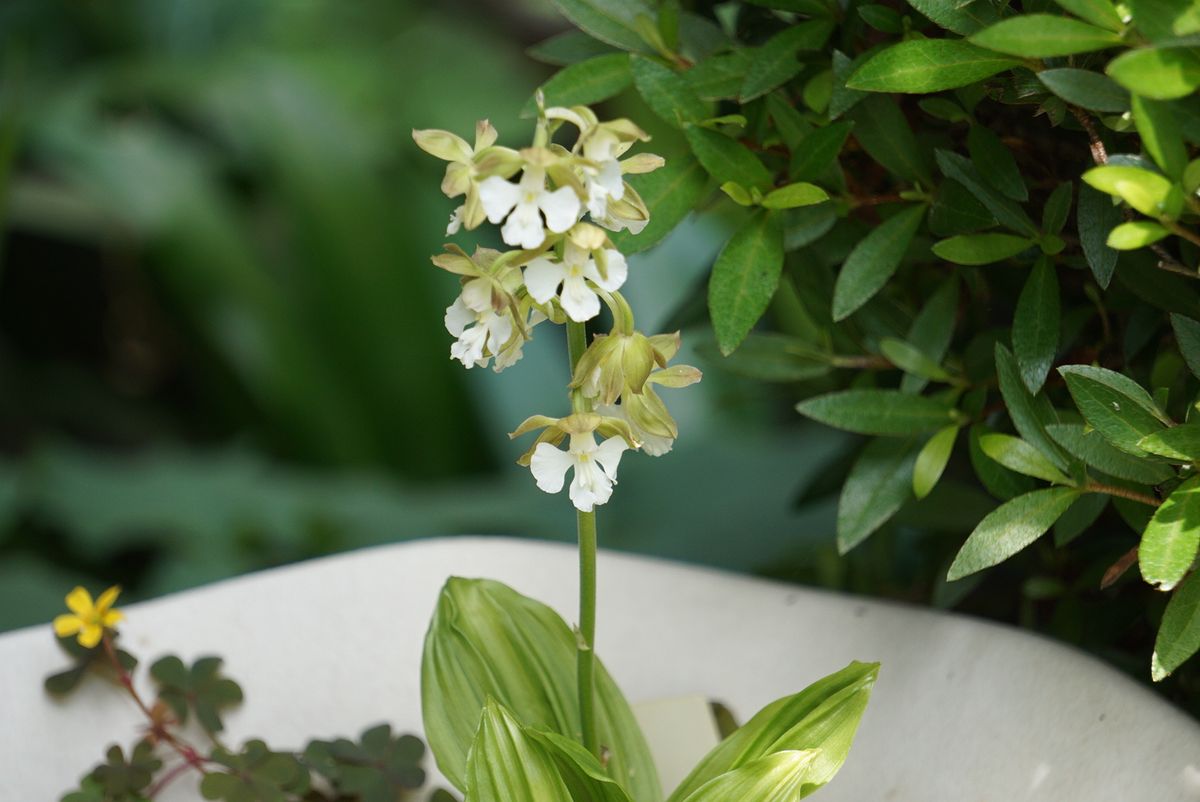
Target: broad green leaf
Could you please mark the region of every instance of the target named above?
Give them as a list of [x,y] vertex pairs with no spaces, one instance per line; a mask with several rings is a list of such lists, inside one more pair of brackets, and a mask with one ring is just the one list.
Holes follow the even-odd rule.
[[769,92],[797,75],[803,66],[797,58],[798,52],[818,50],[823,46],[833,29],[833,21],[826,19],[814,19],[792,25],[774,36],[763,45],[751,51],[751,58],[740,93],[740,102],[746,103]]
[[1040,412],[1038,402],[1023,381],[1018,365],[1012,353],[1002,344],[996,343],[994,353],[999,387],[1009,416],[1021,437],[1047,456],[1060,470],[1067,469],[1067,461],[1062,452],[1046,432],[1044,416]]
[[1165,591],[1173,589],[1191,568],[1200,545],[1200,476],[1193,476],[1174,490],[1157,509],[1142,536],[1138,550],[1138,560],[1143,580]]
[[784,229],[785,250],[792,251],[814,242],[830,231],[837,222],[837,215],[833,204],[818,204],[818,205],[785,211],[782,216]]
[[969,41],[978,46],[1002,53],[1025,57],[1041,58],[1071,55],[1114,47],[1123,41],[1119,34],[1071,18],[1047,14],[1024,14],[1001,21],[971,36]]
[[845,83],[853,72],[872,55],[872,51],[867,51],[859,54],[853,59],[839,50],[834,50],[832,56],[833,83],[829,105],[827,111],[830,120],[835,120],[848,111],[870,94],[865,92],[848,88]]
[[1110,497],[1102,493],[1086,493],[1077,498],[1053,526],[1054,543],[1056,547],[1062,547],[1071,542],[1092,526],[1107,507]]
[[971,159],[982,177],[993,187],[1009,198],[1018,201],[1027,201],[1028,193],[1015,160],[1010,152],[997,135],[983,125],[972,125],[969,130],[967,139],[968,149]]
[[1155,222],[1142,220],[1120,224],[1110,232],[1106,245],[1116,250],[1135,250],[1152,244],[1168,236],[1169,232],[1162,226]]
[[717,257],[708,286],[708,305],[715,335],[722,354],[728,355],[736,349],[766,310],[777,288],[783,264],[783,239],[779,221],[775,214],[764,210],[751,217],[730,239]]
[[963,185],[973,194],[1002,225],[1027,236],[1034,237],[1039,233],[1037,227],[1020,206],[988,185],[971,162],[959,154],[950,151],[938,149],[935,153],[938,166],[946,177],[951,178]]
[[555,35],[529,48],[526,52],[532,59],[556,66],[565,66],[582,62],[595,57],[616,52],[612,46],[596,39],[579,30],[571,29]]
[[918,100],[918,107],[931,116],[953,123],[968,121],[970,118],[966,111],[958,103],[943,96],[932,96]]
[[1073,185],[1070,181],[1062,183],[1052,192],[1043,208],[1042,227],[1045,232],[1057,235],[1064,227],[1069,215],[1072,198]]
[[1121,212],[1108,196],[1086,185],[1080,185],[1077,209],[1077,223],[1081,247],[1094,276],[1101,287],[1107,289],[1117,264],[1118,252],[1107,245],[1107,241],[1111,231],[1122,222]]
[[953,581],[1000,563],[1027,547],[1047,531],[1079,496],[1081,491],[1068,487],[1052,487],[1031,492],[1008,501],[987,515],[975,528],[955,558],[947,574],[947,580]]
[[1135,296],[1160,309],[1200,319],[1200,293],[1195,281],[1157,268],[1153,258],[1146,259],[1128,258],[1122,260],[1120,269],[1116,274],[1121,285]]
[[1050,436],[1070,454],[1087,465],[1107,474],[1126,480],[1148,485],[1155,485],[1170,480],[1175,474],[1170,467],[1161,463],[1133,456],[1110,445],[1099,432],[1087,428],[1082,424],[1074,423],[1050,424],[1046,427]]
[[912,489],[917,499],[923,499],[931,492],[938,482],[950,458],[959,428],[956,424],[941,429],[927,441],[918,454],[913,468]]
[[1035,246],[1035,242],[1027,238],[1008,234],[996,233],[960,235],[939,241],[932,246],[933,253],[944,260],[961,265],[980,265],[989,264],[1010,258]]
[[576,740],[557,733],[540,731],[530,728],[522,728],[526,739],[541,746],[554,765],[571,795],[572,802],[631,802],[627,792],[608,774],[597,758],[588,751]]
[[1132,100],[1132,109],[1134,121],[1144,149],[1154,160],[1166,175],[1178,180],[1182,177],[1189,157],[1177,121],[1170,104],[1135,95]]
[[786,750],[772,753],[712,779],[687,797],[683,802],[731,802],[735,800],[754,800],[758,802],[792,802],[803,797],[802,789],[807,785],[813,785],[811,778],[820,750]]
[[1101,73],[1075,68],[1046,69],[1037,73],[1039,79],[1053,93],[1067,102],[1092,111],[1111,113],[1122,113],[1129,110],[1131,102],[1129,92],[1114,81]]
[[980,435],[979,444],[984,454],[1009,470],[1056,484],[1072,484],[1071,480],[1061,471],[1043,454],[1031,445],[1020,438],[998,433]]
[[786,147],[790,150],[794,151],[798,149],[802,140],[814,129],[798,109],[792,105],[791,99],[784,92],[775,92],[768,95],[765,102],[767,111]]
[[972,2],[960,2],[956,0],[906,0],[910,6],[941,27],[963,36],[968,36],[992,24],[1000,19],[998,9],[988,0],[976,0]]
[[[832,779],[844,762],[878,673],[878,663],[855,663],[814,683],[800,693],[771,702],[706,755],[669,797],[669,802],[682,802],[717,777],[779,752],[814,749],[819,750],[805,784],[793,798],[798,799]],[[753,799],[735,796],[729,799]]]
[[[588,105],[605,100],[623,91],[631,85],[630,56],[624,53],[613,53],[592,58],[586,61],[563,68],[542,86],[546,106],[561,106]],[[522,109],[521,117],[531,117],[537,114],[535,102],[532,97]]]
[[1059,6],[1078,17],[1097,26],[1116,32],[1122,31],[1125,27],[1123,21],[1110,0],[1055,0]]
[[[952,273],[931,296],[914,320],[906,335],[906,342],[921,352],[933,363],[938,364],[944,359],[953,335],[959,295],[959,281],[957,273]],[[927,383],[924,379],[912,374],[906,374],[901,383],[901,390],[910,393],[920,392]]]
[[1127,51],[1108,64],[1106,71],[1109,76],[1133,93],[1156,100],[1171,100],[1185,97],[1200,87],[1200,54],[1195,46],[1180,45],[1139,48]]
[[839,554],[845,554],[875,532],[893,516],[911,496],[917,448],[915,441],[909,438],[882,437],[870,440],[851,467],[842,486],[838,505],[836,531]]
[[829,200],[829,196],[826,191],[815,185],[805,182],[796,182],[772,191],[766,195],[762,202],[762,206],[769,209],[788,209],[817,204]]
[[640,16],[653,20],[656,15],[653,5],[645,0],[553,0],[555,7],[576,26],[597,39],[622,49],[637,52],[653,52],[639,31],[636,20]]
[[1094,188],[1113,196],[1119,197],[1139,212],[1155,218],[1163,216],[1175,217],[1179,214],[1183,201],[1181,191],[1169,180],[1160,174],[1134,166],[1109,164],[1092,168],[1083,174],[1082,180]]
[[1200,323],[1190,318],[1180,314],[1171,314],[1170,318],[1179,351],[1193,375],[1200,377]]
[[981,423],[971,426],[969,434],[969,454],[971,463],[976,475],[990,494],[1002,500],[1007,500],[1033,490],[1034,484],[1030,478],[1011,471],[1003,467],[985,454],[980,445],[982,438],[991,431]]
[[936,430],[957,420],[958,416],[954,407],[946,401],[938,398],[906,394],[895,390],[864,389],[835,392],[813,397],[800,402],[796,408],[801,414],[830,426],[862,434],[904,436]]
[[683,73],[683,77],[689,84],[698,97],[705,100],[731,99],[738,96],[750,63],[750,55],[744,50],[732,50],[727,52],[718,54],[702,61]]
[[854,137],[870,157],[901,179],[932,183],[927,147],[917,140],[904,115],[893,98],[879,94],[869,96],[850,111],[849,117],[855,124]]
[[825,172],[838,156],[847,137],[855,124],[851,121],[840,121],[814,130],[805,136],[798,147],[794,149],[789,170],[791,177],[795,180],[814,180]]
[[718,349],[701,344],[696,347],[699,354],[710,359],[716,367],[760,381],[781,382],[803,381],[827,374],[832,370],[828,354],[817,351],[810,345],[795,337],[772,333],[756,333],[752,332],[743,341],[736,351],[726,357],[721,357]]
[[1061,302],[1056,271],[1049,259],[1041,258],[1036,262],[1027,279],[1018,300],[1013,320],[1012,335],[1013,352],[1020,370],[1022,380],[1031,393],[1036,395],[1044,383],[1058,349],[1060,330]]
[[882,32],[894,34],[902,34],[904,29],[901,14],[894,9],[881,4],[858,5],[857,11],[860,17],[873,28]]
[[972,233],[995,226],[997,221],[994,215],[962,184],[952,179],[946,179],[939,184],[929,217],[929,230],[937,236],[947,237],[965,233]]
[[1174,38],[1186,32],[1176,27],[1190,12],[1195,13],[1195,3],[1191,0],[1129,0],[1126,4],[1132,17],[1133,25],[1139,33],[1153,42]]
[[609,233],[609,237],[617,248],[627,255],[646,250],[659,242],[678,225],[705,196],[709,183],[708,173],[699,162],[689,154],[683,153],[668,159],[664,167],[646,174],[630,175],[625,178],[644,201],[650,213],[649,223],[638,235],[627,231]]
[[1165,428],[1162,416],[1145,390],[1124,376],[1105,369],[1080,365],[1061,366],[1058,371],[1065,379],[1072,398],[1087,422],[1115,446],[1135,456],[1145,456],[1147,452],[1137,445],[1143,437]]
[[1149,453],[1161,456],[1170,460],[1188,463],[1200,461],[1200,424],[1192,423],[1186,423],[1156,431],[1138,441],[1138,447]]
[[[465,787],[468,755],[488,696],[507,707],[526,726],[575,738],[580,731],[576,689],[576,638],[564,621],[550,608],[491,580],[450,578],[442,590],[426,639],[422,660],[421,695],[426,737],[443,775],[462,791]],[[661,790],[647,745],[625,699],[602,665],[597,666],[595,689],[599,738],[609,752],[608,771],[635,799],[661,799]]]
[[812,17],[830,16],[834,5],[828,0],[745,0],[749,4],[763,7],[792,12]]
[[1167,606],[1157,635],[1152,661],[1152,678],[1157,682],[1169,675],[1200,649],[1200,572],[1194,572],[1184,580],[1174,592]]
[[847,317],[873,297],[896,271],[924,216],[925,205],[914,205],[901,210],[875,228],[856,245],[843,264],[835,283],[832,308],[834,321],[839,321]]
[[851,75],[846,84],[851,89],[875,92],[930,93],[967,85],[1019,65],[1021,61],[973,45],[959,39],[918,39],[898,43],[876,54]]
[[880,341],[880,353],[897,367],[909,374],[913,374],[925,379],[946,382],[950,382],[953,378],[947,371],[917,348],[902,340],[894,338],[885,338]]
[[685,133],[694,154],[710,175],[722,183],[730,181],[748,187],[766,188],[772,184],[771,174],[758,158],[742,144],[716,131],[697,126],[689,126]]
[[519,799],[542,800],[549,802],[573,802],[573,798],[552,760],[541,745],[526,736],[523,725],[504,707],[489,696],[485,702],[479,724],[466,764],[465,784],[466,798],[472,802],[508,802]]
[[670,125],[681,129],[685,124],[707,119],[711,114],[709,103],[701,100],[683,77],[671,69],[649,58],[635,56],[631,58],[632,77],[638,92],[655,114]]

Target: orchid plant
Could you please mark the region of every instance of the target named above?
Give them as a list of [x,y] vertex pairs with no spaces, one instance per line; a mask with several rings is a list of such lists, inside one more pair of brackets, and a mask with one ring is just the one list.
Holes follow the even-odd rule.
[[[498,133],[486,120],[477,124],[474,146],[454,134],[437,130],[414,130],[417,146],[448,163],[442,192],[463,202],[451,213],[447,236],[488,223],[498,226],[506,252],[480,247],[470,254],[451,244],[432,263],[460,277],[461,292],[446,311],[445,326],[455,339],[449,354],[467,368],[491,366],[498,372],[515,365],[537,326],[564,325],[572,375],[567,387],[568,414],[530,416],[509,437],[539,433],[517,463],[529,467],[539,490],[559,494],[572,472],[568,495],[577,513],[579,556],[579,623],[574,632],[553,610],[493,580],[452,578],[445,586],[427,636],[423,660],[422,699],[427,738],[440,770],[470,801],[599,800],[658,802],[665,797],[648,747],[625,698],[595,656],[597,508],[611,500],[620,462],[628,450],[661,457],[672,449],[678,426],[654,388],[683,388],[701,380],[699,369],[671,363],[681,345],[679,332],[647,335],[637,329],[632,309],[620,291],[630,275],[629,265],[608,232],[640,233],[650,220],[647,206],[623,175],[652,172],[665,164],[659,155],[626,153],[650,137],[629,119],[601,121],[587,106],[547,107],[540,92],[536,98],[539,113],[532,146],[517,151],[497,144]],[[843,763],[874,683],[878,665],[855,663],[796,694],[770,704],[719,744],[668,797],[669,802],[799,799],[828,782]],[[588,338],[587,324],[597,322],[606,306],[612,328]],[[555,138],[572,133],[575,141],[568,149]]]

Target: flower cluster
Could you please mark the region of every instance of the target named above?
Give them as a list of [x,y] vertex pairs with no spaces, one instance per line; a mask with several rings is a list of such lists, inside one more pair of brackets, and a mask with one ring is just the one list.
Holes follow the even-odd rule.
[[[589,107],[541,108],[533,145],[520,151],[496,145],[498,133],[486,120],[477,124],[474,146],[452,133],[434,130],[413,131],[414,140],[426,152],[448,162],[441,190],[449,197],[464,199],[451,215],[447,235],[477,228],[486,221],[499,227],[500,239],[514,250],[501,251],[480,247],[472,255],[451,244],[432,260],[436,266],[460,277],[461,291],[445,313],[445,327],[455,339],[449,353],[467,368],[492,366],[497,373],[517,362],[536,325],[546,321],[581,326],[608,307],[614,320],[611,333],[596,336],[575,364],[570,385],[572,414],[562,418],[535,416],[519,426],[513,437],[541,428],[538,440],[519,461],[530,468],[540,489],[554,494],[562,490],[567,470],[574,470],[569,495],[576,508],[587,513],[610,498],[622,453],[635,448],[657,457],[671,449],[678,427],[653,387],[683,387],[700,380],[700,371],[688,366],[667,366],[679,348],[679,333],[648,337],[635,329],[632,311],[619,291],[629,275],[626,259],[609,238],[609,232],[640,233],[650,219],[645,203],[623,176],[656,170],[664,161],[653,154],[624,155],[636,143],[650,138],[629,120],[600,121]],[[571,149],[550,141],[553,134],[565,125],[579,132]]]

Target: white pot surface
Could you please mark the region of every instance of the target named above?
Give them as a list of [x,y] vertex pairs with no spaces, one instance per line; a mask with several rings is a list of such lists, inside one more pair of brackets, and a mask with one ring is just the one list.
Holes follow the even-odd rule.
[[[855,659],[882,662],[881,676],[844,771],[816,797],[826,802],[952,802],[1200,800],[1200,726],[1137,683],[1082,653],[1018,630],[961,617],[748,578],[636,556],[600,553],[598,653],[633,702],[695,694],[724,701],[743,721],[770,700],[795,691]],[[227,716],[229,743],[259,735],[276,747],[300,747],[308,737],[356,736],[366,726],[386,720],[400,731],[420,732],[419,667],[423,636],[442,582],[450,575],[496,578],[554,607],[572,622],[577,601],[575,552],[570,546],[513,539],[464,537],[420,541],[356,552],[243,577],[126,608],[122,639],[145,663],[171,651],[187,659],[218,653],[246,692],[247,703]],[[135,707],[117,690],[90,678],[65,704],[48,699],[40,688],[43,676],[67,665],[47,626],[0,635],[0,801],[54,801],[100,759],[108,743],[134,743],[141,723]],[[183,780],[163,800],[197,799],[191,780]]]

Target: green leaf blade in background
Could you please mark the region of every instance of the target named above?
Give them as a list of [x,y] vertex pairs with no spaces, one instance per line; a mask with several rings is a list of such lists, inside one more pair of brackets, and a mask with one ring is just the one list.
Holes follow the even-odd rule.
[[856,245],[843,264],[835,284],[833,299],[833,320],[839,321],[849,316],[874,296],[895,272],[920,225],[925,213],[925,205],[914,205],[897,212],[873,230]]
[[1072,398],[1087,422],[1116,447],[1135,456],[1145,456],[1147,452],[1137,445],[1141,439],[1162,429],[1166,424],[1152,399],[1146,391],[1123,375],[1101,368],[1079,365],[1068,365],[1057,369],[1065,380]]
[[1010,500],[986,516],[970,535],[949,569],[947,579],[951,581],[957,580],[1000,563],[1027,547],[1047,531],[1079,496],[1080,490],[1067,487],[1055,487],[1034,491]]
[[1066,470],[1068,462],[1061,450],[1047,433],[1046,425],[1058,421],[1045,419],[1045,408],[1029,390],[1021,376],[1014,354],[998,342],[993,349],[999,387],[1010,418],[1021,437],[1050,459],[1061,470]]
[[1166,46],[1137,48],[1126,52],[1109,63],[1106,69],[1108,75],[1131,92],[1154,100],[1172,100],[1186,97],[1200,87],[1200,54],[1194,46],[1181,45],[1173,47]]
[[1138,551],[1138,561],[1143,579],[1163,591],[1173,590],[1193,565],[1200,545],[1200,477],[1193,476],[1174,490],[1157,509],[1142,535]]
[[1077,206],[1077,224],[1081,246],[1090,269],[1101,287],[1107,289],[1115,271],[1119,253],[1108,245],[1108,238],[1111,232],[1123,219],[1120,210],[1107,195],[1083,183],[1079,189],[1079,198]]
[[813,397],[798,403],[796,408],[801,414],[830,426],[861,434],[889,436],[907,436],[917,433],[934,431],[956,421],[957,414],[953,405],[939,398],[908,394],[893,390],[865,389],[835,392]]
[[1186,423],[1152,432],[1138,441],[1138,447],[1147,452],[1175,461],[1188,463],[1200,461],[1200,424]]
[[1066,56],[1110,48],[1121,44],[1122,40],[1119,34],[1071,18],[1048,14],[1023,14],[999,22],[969,37],[969,41],[978,46],[1002,53],[1031,58]]
[[762,96],[796,76],[803,66],[796,57],[799,52],[821,49],[834,27],[831,20],[814,19],[801,22],[786,28],[775,35],[763,45],[753,50],[740,92],[740,102],[745,103]]
[[777,288],[783,265],[783,237],[778,218],[770,211],[760,211],[748,220],[731,238],[722,249],[714,265],[708,288],[708,306],[719,348],[724,356],[733,353],[766,310]]
[[1092,111],[1111,113],[1122,113],[1130,109],[1131,99],[1129,92],[1106,75],[1089,70],[1070,68],[1057,68],[1038,71],[1038,78],[1053,93],[1067,102]]
[[973,163],[987,182],[1010,199],[1023,202],[1028,200],[1028,192],[1017,164],[1011,152],[998,135],[983,125],[973,125],[969,128],[967,140],[968,151]]
[[836,528],[839,554],[846,554],[885,524],[912,495],[914,468],[917,452],[916,443],[910,438],[879,437],[868,443],[852,466],[842,486],[838,504]]
[[907,0],[908,5],[928,18],[941,27],[963,36],[968,36],[1000,20],[1000,11],[988,0],[978,0],[962,3],[943,0]]
[[1073,457],[1102,472],[1125,480],[1147,485],[1156,485],[1171,480],[1175,475],[1173,470],[1162,462],[1136,457],[1111,445],[1099,432],[1080,423],[1056,423],[1045,427],[1049,435]]
[[664,166],[650,173],[626,176],[626,179],[644,201],[650,214],[649,222],[641,232],[635,235],[628,230],[608,234],[617,249],[628,255],[644,251],[659,243],[685,219],[707,194],[709,178],[703,166],[688,153],[681,153],[667,159]]
[[1170,318],[1172,328],[1176,338],[1177,346],[1189,369],[1194,376],[1200,378],[1200,322],[1181,314],[1171,313]]
[[638,92],[653,112],[666,123],[677,128],[683,128],[686,124],[705,119],[710,116],[711,109],[709,104],[699,98],[689,84],[680,74],[652,59],[634,55],[631,59],[632,78]]
[[551,0],[560,12],[577,27],[599,40],[619,48],[633,52],[647,53],[652,51],[639,32],[635,20],[640,15],[652,20],[657,16],[654,7],[645,0],[623,0],[619,3],[606,2],[602,0]]
[[483,707],[478,729],[467,759],[464,789],[472,802],[505,802],[516,799],[535,799],[550,802],[573,802],[574,798],[545,750],[526,735],[520,722],[501,704],[489,696]]
[[973,266],[990,264],[1011,258],[1035,246],[1035,242],[1025,237],[1000,233],[961,234],[933,244],[932,251],[936,256],[954,264]]
[[1006,468],[1023,475],[1044,480],[1056,484],[1071,485],[1072,481],[1043,454],[1030,444],[1019,438],[999,433],[989,433],[979,436],[980,447],[987,456]]
[[[629,54],[614,53],[598,56],[563,68],[541,87],[547,107],[558,106],[588,105],[606,100],[622,92],[633,83]],[[536,117],[537,107],[534,98],[530,98],[521,111],[521,117]]]
[[955,39],[919,39],[896,44],[874,55],[851,75],[846,84],[851,89],[873,92],[930,93],[959,87],[974,83],[1021,64],[1019,60]]
[[1055,268],[1048,259],[1042,258],[1035,263],[1018,299],[1013,321],[1012,336],[1013,352],[1024,382],[1031,394],[1036,395],[1044,384],[1058,349],[1060,330],[1061,304],[1059,287]]
[[[950,425],[935,433],[925,444],[917,455],[912,477],[912,488],[914,496],[919,500],[925,498],[938,483],[949,461],[959,429],[959,425]],[[839,539],[839,551],[841,546]]]
[[767,188],[773,183],[771,174],[756,155],[739,142],[719,132],[697,126],[688,126],[685,134],[695,156],[710,174],[720,183],[732,182],[745,187]]
[[1160,681],[1172,673],[1200,649],[1200,572],[1193,572],[1174,591],[1165,611],[1157,636],[1151,662],[1151,670],[1154,681]]

